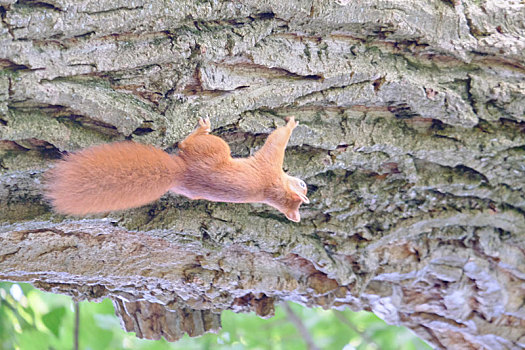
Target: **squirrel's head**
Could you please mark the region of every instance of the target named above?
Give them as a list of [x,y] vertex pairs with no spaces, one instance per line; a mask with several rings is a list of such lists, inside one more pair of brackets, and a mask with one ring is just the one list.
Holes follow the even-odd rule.
[[[302,203],[308,203],[310,202],[306,195],[307,189],[305,182],[298,178],[290,176],[285,174],[282,182],[282,186],[278,194],[274,192],[274,197],[267,203],[284,213],[288,219],[295,222],[300,222],[300,217],[299,208]],[[284,194],[282,190],[284,187]]]

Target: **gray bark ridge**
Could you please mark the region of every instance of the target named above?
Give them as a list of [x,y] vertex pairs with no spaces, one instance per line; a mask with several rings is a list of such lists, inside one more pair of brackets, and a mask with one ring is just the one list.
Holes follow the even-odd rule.
[[[146,338],[176,340],[185,332],[194,336],[220,328],[220,310],[252,311],[271,318],[274,301],[291,300],[311,307],[369,309],[390,323],[408,326],[437,348],[463,348],[512,349],[525,347],[525,46],[525,3],[513,0],[381,1],[238,1],[206,2],[180,1],[175,4],[159,1],[24,1],[0,1],[0,280],[31,282],[39,288],[84,299],[112,298],[124,328]],[[194,128],[199,117],[210,117],[215,133],[228,141],[235,156],[252,155],[288,114],[300,121],[286,153],[286,171],[307,181],[311,205],[303,206],[301,224],[290,223],[276,211],[259,205],[212,203],[168,195],[146,207],[91,218],[67,218],[54,214],[42,197],[41,175],[61,154],[99,143],[131,139],[170,150]]]

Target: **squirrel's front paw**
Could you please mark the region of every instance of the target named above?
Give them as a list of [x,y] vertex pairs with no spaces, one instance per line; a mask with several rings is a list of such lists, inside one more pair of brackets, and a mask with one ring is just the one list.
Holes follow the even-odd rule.
[[290,127],[292,130],[299,125],[299,122],[297,121],[295,121],[295,117],[293,116],[289,116],[284,119],[287,121],[287,127]]
[[199,121],[200,128],[201,128],[207,133],[211,132],[211,123],[209,118],[203,119],[204,118],[200,118]]

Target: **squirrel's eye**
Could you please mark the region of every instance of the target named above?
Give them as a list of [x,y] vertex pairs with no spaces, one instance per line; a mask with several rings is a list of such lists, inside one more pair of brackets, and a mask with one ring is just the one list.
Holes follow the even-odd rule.
[[302,181],[299,181],[299,184],[301,188],[306,189],[306,185],[304,181],[300,180]]

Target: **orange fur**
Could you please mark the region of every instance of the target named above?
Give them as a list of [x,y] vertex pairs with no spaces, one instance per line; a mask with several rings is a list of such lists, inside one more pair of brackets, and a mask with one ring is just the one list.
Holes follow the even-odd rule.
[[46,174],[46,196],[51,202],[57,212],[68,214],[81,215],[126,209],[141,206],[158,199],[168,190],[195,199],[204,199],[213,201],[247,203],[260,202],[273,206],[285,214],[290,220],[299,221],[300,217],[298,209],[303,202],[308,202],[305,183],[296,178],[286,175],[282,169],[285,148],[293,129],[298,125],[291,116],[286,126],[276,129],[268,138],[264,146],[252,157],[237,159],[232,158],[229,146],[221,138],[208,134],[211,128],[209,120],[200,120],[200,126],[179,145],[179,154],[172,156],[157,148],[132,142],[124,142],[95,146],[67,156]]

